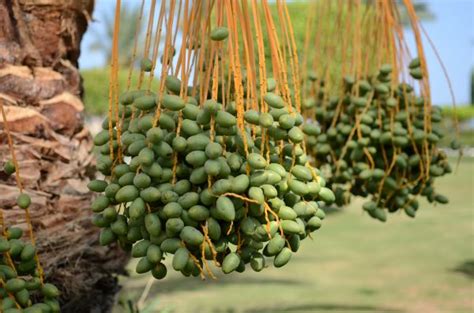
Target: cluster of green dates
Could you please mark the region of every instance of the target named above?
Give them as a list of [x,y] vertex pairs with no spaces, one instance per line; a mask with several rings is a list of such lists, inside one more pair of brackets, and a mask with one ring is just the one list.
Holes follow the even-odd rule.
[[42,284],[35,259],[36,249],[32,244],[22,240],[23,232],[21,228],[11,227],[6,230],[5,235],[0,237],[0,311],[7,313],[45,313],[60,312],[60,308],[58,300],[59,290],[53,285],[49,283]]
[[[150,272],[157,280],[166,276],[167,268],[163,262],[166,257],[172,257],[172,267],[186,276],[199,276],[209,260],[220,267],[224,273],[244,271],[248,263],[254,271],[261,271],[270,257],[277,268],[285,265],[299,248],[300,241],[319,228],[325,215],[320,206],[323,201],[329,203],[334,200],[334,195],[316,169],[309,165],[307,157],[303,149],[304,131],[314,131],[311,126],[303,128],[303,116],[288,111],[282,98],[273,92],[271,86],[264,99],[271,109],[266,113],[250,110],[245,113],[244,131],[238,124],[236,103],[230,102],[225,107],[217,101],[208,99],[201,104],[192,96],[180,97],[181,82],[177,77],[168,76],[165,83],[167,92],[161,95],[146,91],[129,91],[120,97],[121,122],[104,120],[103,130],[93,139],[98,151],[97,168],[106,178],[91,181],[88,188],[101,194],[92,202],[93,223],[101,228],[100,241],[104,246],[116,242],[138,260],[136,273]],[[121,128],[121,137],[117,133],[117,126]],[[119,149],[124,157],[118,160]],[[114,158],[109,154],[113,148]]]
[[[31,197],[27,194],[23,192],[22,191],[17,198],[17,206],[22,209],[28,209],[31,203]],[[14,163],[12,160],[8,160],[4,163],[3,168],[3,170],[6,175],[9,176],[15,173],[16,172],[16,168]]]
[[[395,86],[391,84],[391,65],[382,65],[377,76],[356,81],[353,77],[344,77],[344,96],[331,97],[326,100],[322,94],[306,102],[306,109],[314,108],[314,123],[321,128],[321,133],[308,136],[307,141],[308,153],[314,157],[316,166],[326,169],[330,173],[327,177],[328,186],[334,191],[337,205],[342,206],[349,202],[351,195],[361,196],[369,200],[363,206],[369,215],[381,221],[386,221],[387,213],[402,210],[410,217],[414,217],[419,206],[417,195],[425,196],[430,202],[447,203],[448,199],[444,196],[435,192],[433,185],[435,178],[452,172],[446,154],[437,148],[437,144],[444,135],[439,123],[441,119],[440,108],[432,107],[427,110],[423,98],[415,95],[412,85],[404,83]],[[410,64],[410,74],[417,79],[421,79],[419,68],[419,60],[415,59]],[[453,148],[460,147],[454,143]],[[322,88],[324,83],[319,83]]]
[[[15,227],[9,227],[0,238],[0,311],[7,313],[17,313],[21,312],[30,313],[47,313],[60,312],[60,307],[57,299],[59,295],[59,290],[53,285],[49,283],[42,283],[40,279],[37,267],[36,254],[36,247],[32,244],[22,240],[23,232],[21,228]],[[31,197],[25,193],[20,193],[17,199],[17,206],[23,209],[27,209],[31,203]],[[4,173],[9,176],[16,172],[16,168],[13,160],[7,160],[3,166]],[[39,303],[37,299],[44,299]]]

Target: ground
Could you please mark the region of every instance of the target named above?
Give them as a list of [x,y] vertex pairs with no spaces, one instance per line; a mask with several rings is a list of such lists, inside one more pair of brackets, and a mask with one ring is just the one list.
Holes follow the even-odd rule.
[[[244,274],[219,275],[218,279],[202,281],[196,278],[185,278],[171,270],[163,281],[155,281],[147,299],[147,308],[142,312],[201,312],[205,313],[270,312],[420,312],[428,313],[474,312],[474,210],[474,158],[462,160],[456,174],[438,180],[438,190],[451,198],[448,205],[435,205],[423,203],[416,218],[412,219],[403,214],[391,214],[386,224],[375,221],[362,212],[359,200],[340,212],[330,214],[324,222],[324,226],[314,235],[314,240],[305,240],[300,250],[284,268],[276,269],[271,266],[258,274],[249,269]],[[137,300],[150,276],[144,275],[135,275],[130,279],[124,279],[121,297],[127,296]]]

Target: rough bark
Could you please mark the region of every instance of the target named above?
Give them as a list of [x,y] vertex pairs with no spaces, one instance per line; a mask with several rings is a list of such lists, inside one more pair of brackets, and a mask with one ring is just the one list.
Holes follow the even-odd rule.
[[[91,224],[89,206],[92,196],[86,186],[93,174],[93,157],[90,152],[92,145],[90,134],[83,124],[83,104],[81,100],[81,78],[77,68],[81,38],[86,29],[93,8],[94,0],[0,0],[0,98],[6,111],[20,167],[20,172],[26,191],[32,198],[31,212],[41,261],[46,271],[46,279],[58,285],[62,290],[62,312],[109,312],[118,288],[115,275],[123,270],[127,257],[118,249],[98,246],[98,229]],[[4,211],[5,219],[8,225],[19,225],[26,228],[24,213],[14,205],[18,192],[13,177],[8,177],[0,170],[0,206]],[[10,157],[2,118],[0,119],[0,167]]]

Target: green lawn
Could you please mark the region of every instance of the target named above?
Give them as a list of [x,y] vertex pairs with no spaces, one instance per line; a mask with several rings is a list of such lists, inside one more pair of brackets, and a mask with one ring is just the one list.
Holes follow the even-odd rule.
[[[258,274],[248,269],[244,274],[219,275],[218,279],[202,281],[195,278],[184,278],[171,270],[163,281],[155,281],[147,300],[148,308],[143,312],[257,312],[441,312],[474,312],[473,296],[474,292],[474,159],[464,159],[457,173],[439,180],[439,191],[450,197],[450,204],[434,206],[425,202],[421,207],[415,220],[401,214],[390,215],[387,223],[383,224],[374,220],[363,214],[358,201],[343,211],[328,215],[323,227],[315,235],[313,241],[306,239],[300,250],[286,267],[279,269],[270,267]],[[149,276],[142,275],[123,280],[124,287],[120,295],[138,299]],[[124,312],[121,308],[115,312]]]

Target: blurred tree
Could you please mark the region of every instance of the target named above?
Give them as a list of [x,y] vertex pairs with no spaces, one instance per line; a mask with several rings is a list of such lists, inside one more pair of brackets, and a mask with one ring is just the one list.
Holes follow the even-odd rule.
[[[424,1],[415,1],[417,0],[413,1],[413,5],[417,14],[417,15],[420,20],[427,21],[433,20],[435,17],[434,13],[430,10],[428,3]],[[406,26],[410,26],[410,21],[408,15],[408,14],[402,0],[398,0],[397,2],[399,7],[400,12],[400,16],[402,23]]]
[[471,71],[471,105],[473,105],[474,107],[474,67]]
[[[119,46],[119,66],[129,66],[133,50],[137,28],[141,28],[141,24],[136,24],[140,14],[140,6],[130,5],[126,6],[122,6],[120,21]],[[94,39],[88,48],[92,51],[102,53],[104,56],[107,64],[109,64],[111,57],[113,36],[114,20],[114,10],[102,10],[99,17],[94,20],[102,27],[90,27],[91,32],[94,36]],[[141,35],[143,32],[139,30],[138,33],[139,38],[138,39],[137,49],[140,49],[141,45]]]

